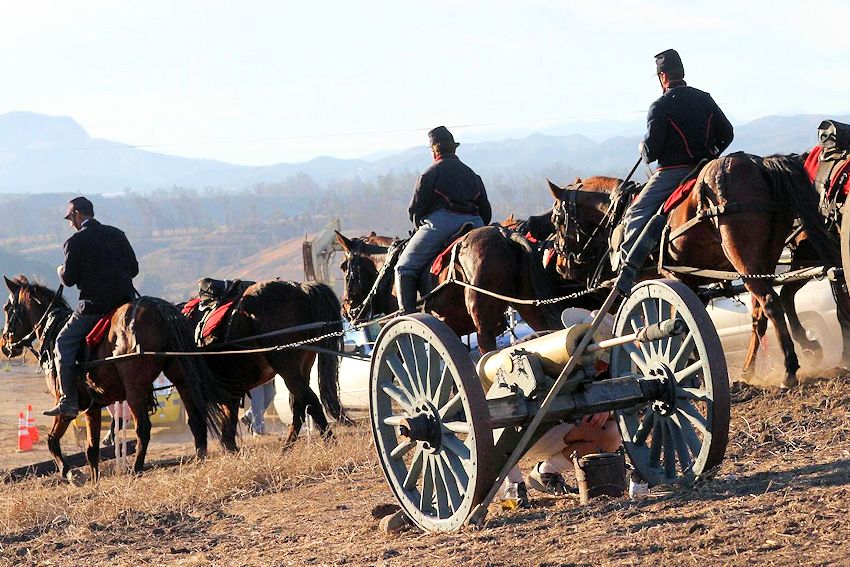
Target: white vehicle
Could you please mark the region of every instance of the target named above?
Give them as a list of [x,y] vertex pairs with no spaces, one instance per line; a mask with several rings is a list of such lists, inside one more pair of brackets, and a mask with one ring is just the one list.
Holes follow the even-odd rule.
[[[819,340],[824,350],[824,358],[820,365],[825,367],[834,366],[839,362],[842,348],[841,334],[836,315],[836,308],[829,282],[825,279],[811,281],[799,291],[796,297],[797,312],[809,338]],[[738,379],[743,361],[748,348],[752,331],[751,307],[752,299],[748,292],[735,297],[714,299],[708,303],[707,310],[717,328],[727,359],[732,380]],[[343,407],[356,414],[368,409],[370,361],[342,357],[339,372],[340,397]],[[769,324],[758,355],[757,371],[761,374],[784,371],[784,364],[773,326]],[[348,332],[345,336],[345,352],[370,355],[379,329],[371,328]],[[276,411],[284,423],[289,423],[291,419],[287,390],[280,377],[276,377],[277,394],[274,401]],[[531,330],[523,321],[517,321],[513,331],[503,334],[497,341],[501,347],[508,346],[514,340],[530,334]],[[803,372],[808,368],[810,357],[796,344]],[[470,347],[473,357],[478,358],[475,334],[463,338]],[[311,378],[311,387],[318,392],[315,366]]]

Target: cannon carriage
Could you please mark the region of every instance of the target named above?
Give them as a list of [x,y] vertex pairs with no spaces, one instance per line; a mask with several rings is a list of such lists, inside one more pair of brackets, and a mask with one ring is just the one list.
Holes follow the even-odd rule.
[[[659,279],[637,285],[618,308],[610,337],[599,330],[606,308],[589,324],[577,325],[483,356],[476,369],[465,346],[445,324],[430,315],[418,314],[394,319],[381,330],[371,359],[370,408],[372,433],[387,482],[408,519],[424,531],[453,531],[466,524],[481,524],[502,480],[533,443],[554,425],[602,411],[615,411],[624,447],[634,468],[653,485],[687,485],[714,472],[722,460],[728,439],[729,421],[728,371],[718,336],[699,298],[682,283]],[[606,305],[612,306],[616,293],[612,292]]]

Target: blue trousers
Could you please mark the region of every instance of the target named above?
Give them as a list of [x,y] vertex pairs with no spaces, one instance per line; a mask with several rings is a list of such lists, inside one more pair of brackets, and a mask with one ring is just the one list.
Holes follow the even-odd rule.
[[252,430],[256,433],[261,435],[266,433],[264,421],[264,414],[268,407],[274,399],[276,393],[275,380],[273,379],[265,383],[250,390],[251,406],[245,414],[251,421]]
[[74,312],[65,325],[60,331],[57,337],[55,351],[59,370],[61,393],[60,402],[63,406],[67,404],[72,408],[78,408],[76,381],[77,373],[74,369],[78,353],[86,336],[98,322],[100,315],[82,315]]
[[625,259],[640,234],[649,221],[658,211],[667,198],[672,194],[692,168],[691,166],[659,169],[652,175],[626,213],[626,226],[621,251],[621,258]]
[[438,210],[433,212],[425,218],[423,223],[416,231],[401,254],[395,269],[396,275],[405,275],[418,277],[425,266],[431,261],[449,244],[448,239],[466,223],[472,223],[475,228],[483,226],[483,221],[480,216],[474,215],[457,213],[445,210]]

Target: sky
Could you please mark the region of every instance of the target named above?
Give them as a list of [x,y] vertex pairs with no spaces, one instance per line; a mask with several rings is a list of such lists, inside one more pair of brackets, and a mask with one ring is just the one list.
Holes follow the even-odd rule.
[[771,114],[850,112],[850,33],[831,22],[850,21],[850,2],[716,1],[569,1],[565,0],[303,1],[53,1],[23,2],[3,0],[0,24],[0,112],[28,111],[73,117],[94,137],[114,140],[163,153],[253,165],[302,161],[320,155],[353,158],[426,143],[426,130],[444,123],[459,141],[483,141],[538,132],[594,132],[594,121],[623,123],[623,133],[636,134],[651,102],[660,95],[652,56],[672,46],[682,54],[689,84],[710,92],[736,124]]

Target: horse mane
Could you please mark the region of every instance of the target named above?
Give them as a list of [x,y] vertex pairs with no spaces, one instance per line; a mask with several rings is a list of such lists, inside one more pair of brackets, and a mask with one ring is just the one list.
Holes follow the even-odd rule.
[[[38,282],[31,282],[23,275],[18,275],[10,280],[14,283],[22,286],[20,296],[22,300],[27,300],[33,298],[46,304],[52,300],[56,292],[44,285]],[[64,296],[61,296],[53,303],[57,305],[63,305],[70,310],[70,306]]]
[[579,190],[587,192],[605,193],[607,194],[612,192],[623,181],[616,178],[604,176],[593,176],[582,180],[581,185]]

